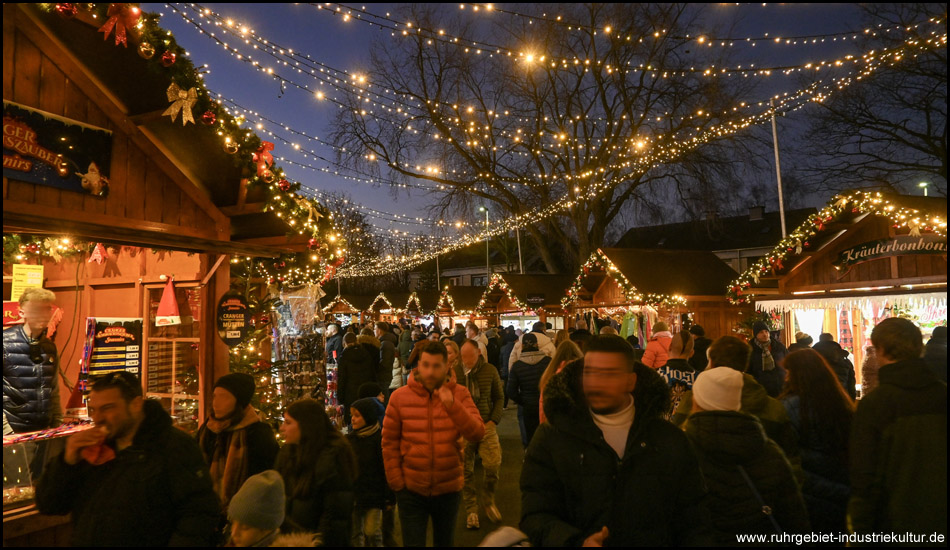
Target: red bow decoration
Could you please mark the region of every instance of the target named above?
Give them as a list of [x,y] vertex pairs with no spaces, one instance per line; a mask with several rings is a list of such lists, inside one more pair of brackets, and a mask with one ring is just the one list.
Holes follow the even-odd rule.
[[106,40],[114,28],[115,32],[115,43],[117,47],[120,43],[127,48],[127,33],[129,29],[133,29],[137,25],[141,12],[140,8],[124,4],[111,4],[107,12],[108,20],[97,30],[104,33],[104,40]]
[[274,144],[266,141],[262,141],[262,145],[253,154],[252,160],[257,164],[257,173],[258,177],[262,177],[267,167],[273,164],[273,156],[269,151],[274,150]]

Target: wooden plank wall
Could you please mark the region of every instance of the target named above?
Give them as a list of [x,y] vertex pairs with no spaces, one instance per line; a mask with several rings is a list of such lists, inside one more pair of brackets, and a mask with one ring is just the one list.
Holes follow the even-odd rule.
[[130,140],[129,136],[117,130],[104,113],[64,73],[40,48],[15,28],[15,17],[3,17],[3,98],[21,104],[113,131],[113,146],[110,170],[110,193],[106,198],[3,178],[3,199],[75,211],[76,220],[95,222],[98,214],[178,226],[212,239],[217,238],[213,220],[167,176],[161,168]]

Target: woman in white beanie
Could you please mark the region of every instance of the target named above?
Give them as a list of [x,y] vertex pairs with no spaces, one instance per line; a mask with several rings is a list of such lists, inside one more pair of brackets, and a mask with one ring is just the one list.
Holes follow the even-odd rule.
[[[686,423],[685,430],[697,453],[709,492],[708,508],[712,517],[716,544],[735,545],[737,534],[805,533],[810,530],[807,512],[791,467],[780,447],[766,436],[760,421],[754,416],[739,412],[744,381],[742,373],[730,368],[712,368],[700,373],[692,386],[693,412]],[[772,514],[765,514],[766,506]]]

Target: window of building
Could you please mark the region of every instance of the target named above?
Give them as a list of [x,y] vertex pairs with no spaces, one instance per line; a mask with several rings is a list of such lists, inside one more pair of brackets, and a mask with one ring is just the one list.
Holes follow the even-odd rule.
[[478,287],[482,287],[487,286],[488,282],[488,276],[472,276],[471,280],[472,282],[472,286]]

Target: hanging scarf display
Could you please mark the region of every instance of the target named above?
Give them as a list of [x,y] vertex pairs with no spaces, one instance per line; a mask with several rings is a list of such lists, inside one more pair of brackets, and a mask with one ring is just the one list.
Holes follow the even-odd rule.
[[775,363],[770,351],[771,341],[764,343],[755,338],[754,340],[755,344],[760,348],[762,355],[762,367],[763,371],[772,371],[775,367]]

